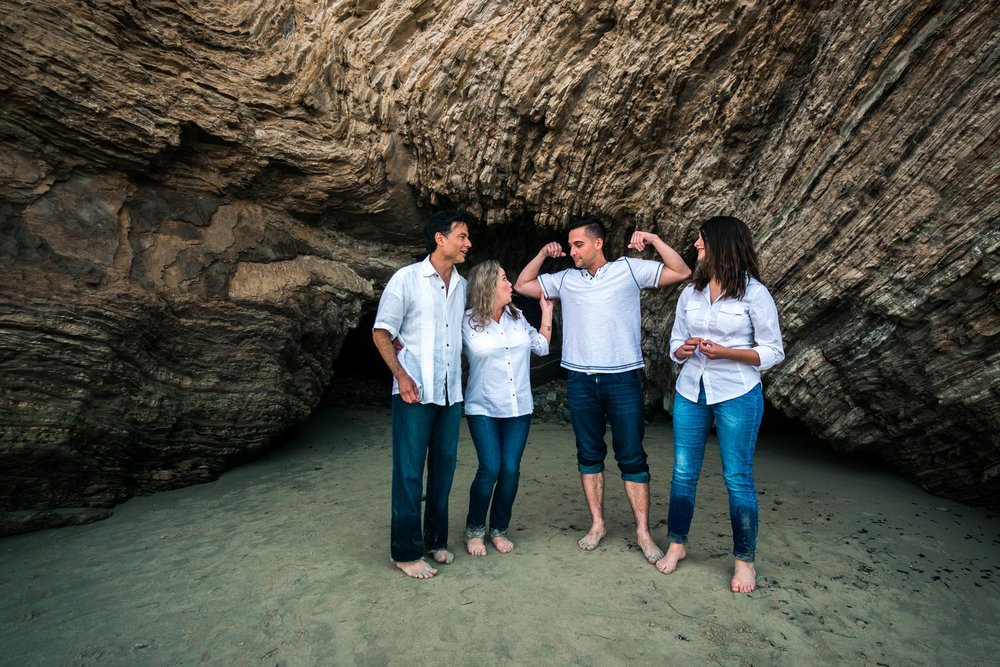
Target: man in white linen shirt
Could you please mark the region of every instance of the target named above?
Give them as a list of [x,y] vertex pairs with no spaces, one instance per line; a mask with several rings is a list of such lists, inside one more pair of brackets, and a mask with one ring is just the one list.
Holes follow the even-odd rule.
[[606,423],[610,422],[614,452],[636,522],[637,541],[646,559],[653,564],[664,555],[651,536],[648,523],[649,497],[649,469],[642,443],[645,421],[640,372],[644,365],[640,343],[640,289],[673,285],[688,278],[691,272],[679,254],[652,232],[635,231],[628,246],[641,252],[648,244],[654,247],[663,262],[623,257],[610,263],[603,254],[606,231],[601,220],[590,216],[572,222],[569,226],[570,255],[576,267],[558,273],[538,275],[545,258],[566,256],[558,242],[549,243],[524,267],[514,287],[520,294],[534,298],[561,299],[563,318],[562,365],[567,371],[568,399],[576,440],[578,467],[593,525],[577,545],[585,551],[594,551],[606,533],[603,509]]
[[[471,245],[468,226],[473,218],[465,211],[451,210],[436,213],[426,222],[424,233],[428,256],[422,261],[399,269],[388,282],[381,297],[373,329],[373,341],[393,376],[392,419],[393,458],[392,479],[391,559],[407,576],[427,580],[438,573],[423,557],[428,552],[437,563],[451,563],[454,557],[447,548],[448,524],[448,501],[454,475],[461,414],[461,322],[466,302],[466,281],[453,267],[464,262]],[[425,463],[427,470],[426,498],[422,528],[420,513]]]

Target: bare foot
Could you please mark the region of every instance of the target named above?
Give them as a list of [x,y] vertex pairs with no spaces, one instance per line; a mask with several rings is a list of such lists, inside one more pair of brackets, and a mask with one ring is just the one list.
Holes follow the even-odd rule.
[[440,549],[436,550],[433,550],[429,552],[434,560],[438,563],[443,564],[451,564],[454,560],[454,555],[446,549]]
[[487,551],[482,537],[476,537],[467,539],[466,544],[468,553],[473,556],[479,557],[483,557],[487,555]]
[[405,573],[407,576],[418,579],[428,579],[433,577],[439,572],[430,566],[426,561],[420,559],[412,562],[395,562],[394,565]]
[[671,543],[665,555],[655,563],[657,570],[664,574],[669,574],[676,570],[678,563],[686,557],[686,549],[684,544],[675,543]]
[[491,538],[492,543],[498,552],[506,554],[514,550],[514,545],[507,537],[500,535]]
[[603,525],[599,526],[596,525],[591,527],[590,531],[582,538],[578,542],[578,546],[585,551],[594,551],[600,542],[606,534],[606,531]]
[[736,559],[735,562],[734,575],[731,581],[731,591],[738,593],[748,593],[756,589],[756,571],[753,563]]
[[656,545],[651,536],[647,534],[647,535],[638,538],[637,541],[645,557],[649,563],[654,564],[664,557],[664,552]]

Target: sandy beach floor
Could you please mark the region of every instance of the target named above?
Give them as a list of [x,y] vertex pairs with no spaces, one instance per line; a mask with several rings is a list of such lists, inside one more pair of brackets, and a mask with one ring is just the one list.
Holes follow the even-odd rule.
[[[635,544],[631,515],[617,472],[609,473],[606,499],[609,535],[595,553],[582,553],[575,544],[588,525],[569,425],[535,421],[529,440],[512,527],[515,552],[478,559],[465,554],[461,536],[476,455],[464,427],[449,519],[456,560],[431,581],[408,580],[389,561],[390,420],[388,410],[321,410],[281,449],[210,484],[130,500],[103,522],[0,539],[0,665],[197,665],[510,664],[927,665],[994,665],[1000,652],[1000,515],[928,495],[890,472],[838,458],[799,438],[768,436],[759,443],[756,469],[761,505],[757,592],[739,596],[727,590],[732,564],[727,504],[714,444],[706,458],[687,558],[674,575],[661,575],[643,559]],[[671,454],[669,423],[654,423],[646,430],[652,481],[654,533],[663,546]]]

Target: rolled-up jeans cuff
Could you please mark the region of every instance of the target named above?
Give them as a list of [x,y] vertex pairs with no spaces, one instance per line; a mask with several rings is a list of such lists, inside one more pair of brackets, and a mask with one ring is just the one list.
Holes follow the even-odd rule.
[[750,552],[742,554],[738,553],[734,550],[733,553],[735,559],[751,563],[753,563],[755,559],[755,552]]
[[475,527],[468,527],[467,525],[465,533],[467,539],[475,539],[473,538],[483,539],[486,534],[486,530],[485,526]]
[[595,464],[587,465],[579,464],[579,470],[581,474],[593,474],[602,473],[605,468],[603,462]]
[[670,543],[682,544],[686,544],[688,538],[685,536],[681,536],[675,533],[667,532],[667,538]]
[[648,484],[650,479],[650,475],[649,472],[638,472],[634,473],[622,473],[622,479],[625,481]]
[[491,529],[490,534],[490,538],[502,537],[506,537],[507,533],[507,530]]

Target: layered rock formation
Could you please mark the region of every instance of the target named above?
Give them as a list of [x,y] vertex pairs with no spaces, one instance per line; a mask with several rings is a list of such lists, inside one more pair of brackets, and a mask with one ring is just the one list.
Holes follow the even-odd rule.
[[[689,246],[699,220],[721,211],[751,222],[784,320],[788,358],[767,380],[768,399],[841,449],[875,451],[935,493],[1000,507],[1000,403],[997,162],[999,30],[990,3],[901,1],[851,5],[802,1],[725,3],[416,1],[406,2],[224,2],[0,1],[0,369],[0,503],[11,521],[59,523],[68,513],[56,508],[105,506],[137,492],[203,480],[264,446],[319,402],[344,336],[373,305],[388,275],[419,251],[419,225],[427,210],[442,203],[467,206],[491,226],[479,236],[501,241],[478,252],[517,265],[572,215],[593,211],[613,222],[611,246],[620,249],[631,227],[655,230],[679,248]],[[663,292],[645,302],[649,379],[666,393],[672,381],[665,350],[674,294]]]

